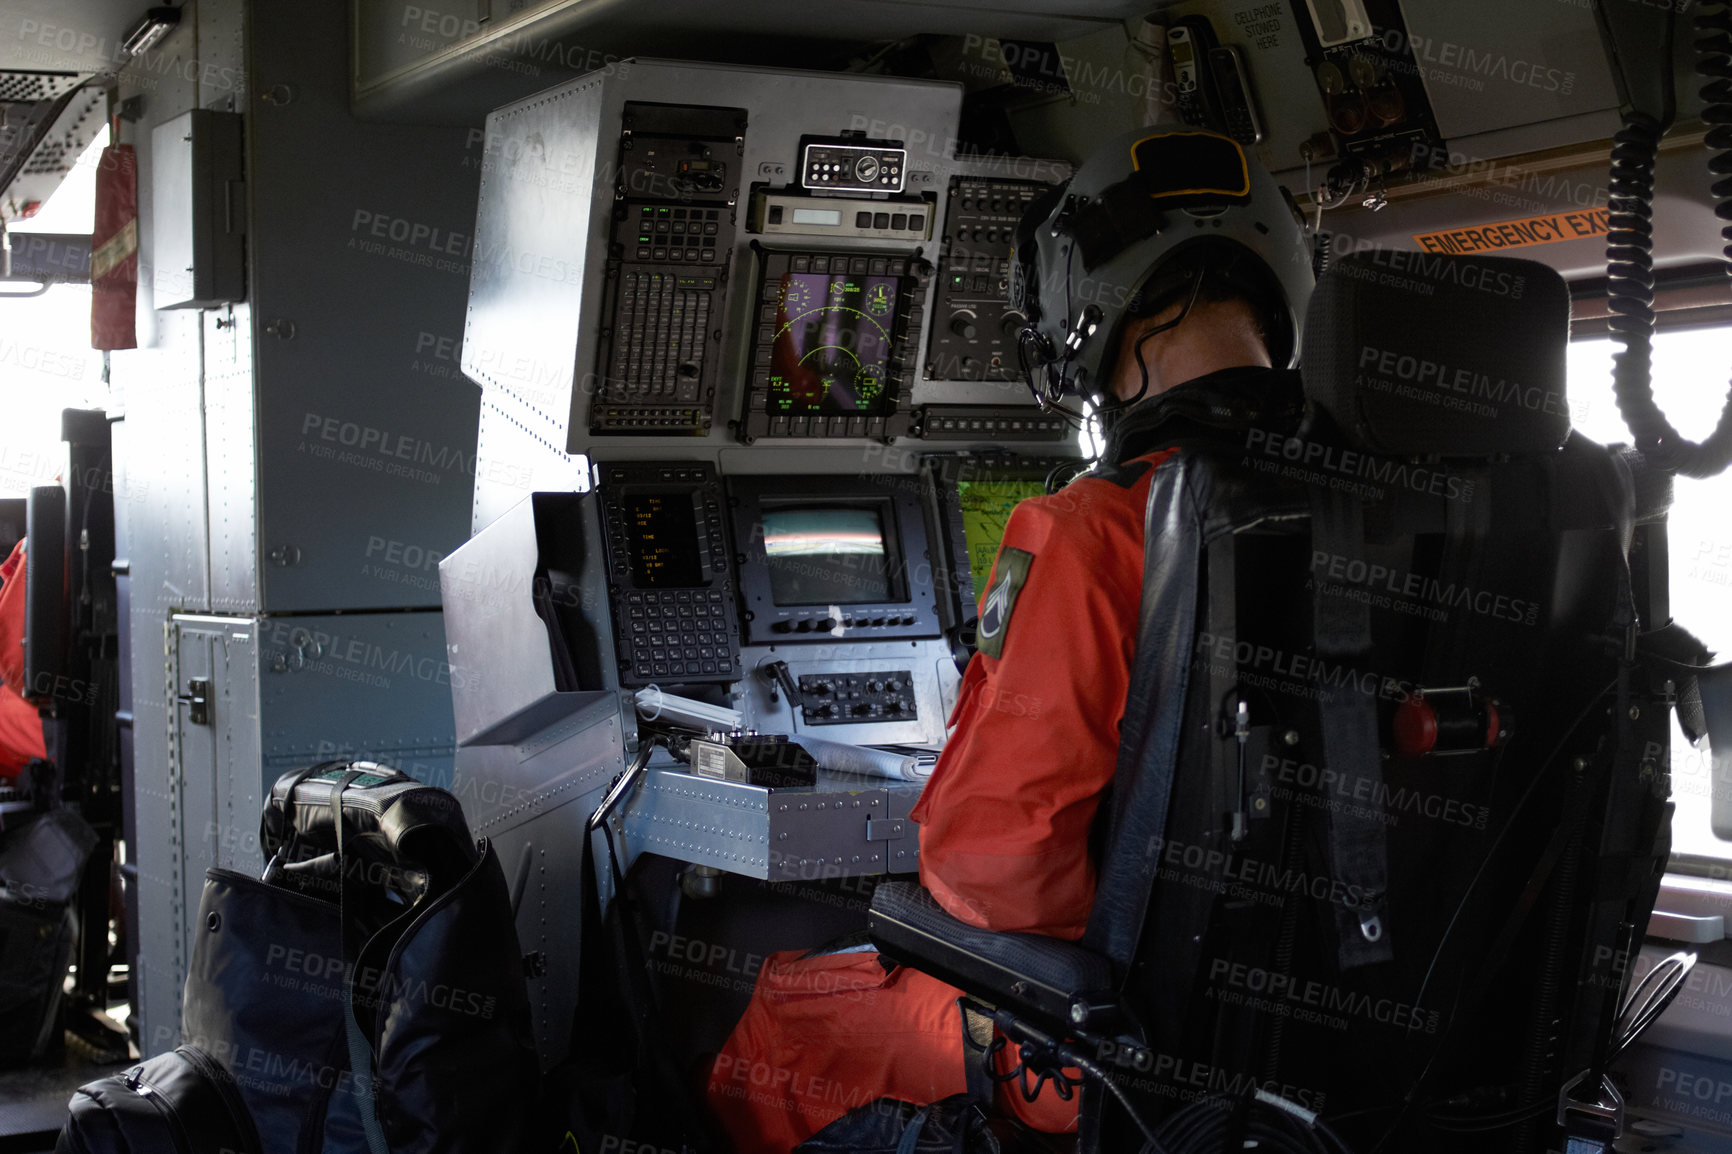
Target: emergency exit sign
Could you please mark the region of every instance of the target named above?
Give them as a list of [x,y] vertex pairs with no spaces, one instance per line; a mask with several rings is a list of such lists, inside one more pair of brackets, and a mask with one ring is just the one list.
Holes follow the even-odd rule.
[[1486,225],[1414,235],[1413,239],[1427,252],[1457,255],[1478,253],[1605,236],[1609,230],[1609,212],[1603,208],[1556,213],[1491,223]]

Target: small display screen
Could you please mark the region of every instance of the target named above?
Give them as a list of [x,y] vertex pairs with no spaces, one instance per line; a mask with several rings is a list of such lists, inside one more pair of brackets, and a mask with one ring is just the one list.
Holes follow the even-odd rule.
[[1194,59],[1194,55],[1189,38],[1176,38],[1169,41],[1173,59],[1177,64],[1182,65],[1190,64]]
[[792,222],[796,224],[808,224],[830,226],[839,226],[843,220],[840,210],[828,209],[823,210],[809,208],[795,207],[792,214]]
[[849,414],[882,415],[891,409],[886,386],[893,344],[892,331],[898,308],[900,277],[790,272],[782,275],[776,305],[767,405],[770,414]]
[[705,584],[697,520],[692,496],[688,493],[632,493],[624,496],[623,501],[634,583],[637,588],[688,588]]
[[1045,495],[1044,482],[1029,480],[984,480],[980,481],[958,481],[957,486],[976,604],[984,597],[995,561],[1011,514],[1017,504],[1028,498]]
[[835,605],[890,602],[895,599],[891,569],[893,554],[887,542],[882,512],[875,508],[854,506],[806,506],[764,510],[762,518],[765,549],[773,604],[780,606]]

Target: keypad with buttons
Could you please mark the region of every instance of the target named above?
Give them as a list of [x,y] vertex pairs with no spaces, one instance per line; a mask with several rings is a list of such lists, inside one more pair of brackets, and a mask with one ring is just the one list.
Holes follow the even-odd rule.
[[[737,623],[719,485],[712,466],[704,463],[643,462],[609,463],[600,465],[600,490],[606,527],[610,596],[613,605],[616,653],[622,685],[637,686],[653,683],[737,680],[740,662]],[[660,499],[678,511],[657,534],[690,524],[690,539],[671,543],[682,562],[695,565],[703,587],[643,588],[647,575],[634,569],[631,518],[635,500],[647,496]]]
[[687,680],[732,680],[736,671],[737,655],[727,594],[721,589],[697,590],[629,590],[624,592],[627,632],[618,638],[620,663],[629,664],[634,681],[679,678]]
[[612,322],[601,327],[594,403],[589,408],[592,433],[637,433],[706,434],[711,425],[724,310],[723,285],[734,236],[732,209],[725,204],[700,204],[628,200],[615,209],[603,309]]

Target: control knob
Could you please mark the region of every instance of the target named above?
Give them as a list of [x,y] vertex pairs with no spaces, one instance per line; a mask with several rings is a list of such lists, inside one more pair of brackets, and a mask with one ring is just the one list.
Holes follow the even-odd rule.
[[950,330],[956,335],[966,340],[973,340],[977,335],[976,322],[977,318],[975,313],[969,310],[960,310],[952,315],[949,322]]
[[1027,325],[1027,318],[1019,312],[1013,311],[1006,311],[999,319],[999,327],[1002,334],[1009,338],[1015,338],[1022,328]]

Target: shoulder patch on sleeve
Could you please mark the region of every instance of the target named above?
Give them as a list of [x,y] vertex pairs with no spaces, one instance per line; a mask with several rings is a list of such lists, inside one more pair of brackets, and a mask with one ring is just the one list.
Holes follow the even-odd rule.
[[977,627],[977,650],[995,659],[1001,658],[1005,636],[1019,591],[1026,582],[1034,554],[1012,547],[1006,547],[1000,550],[997,566],[996,580],[984,598]]

